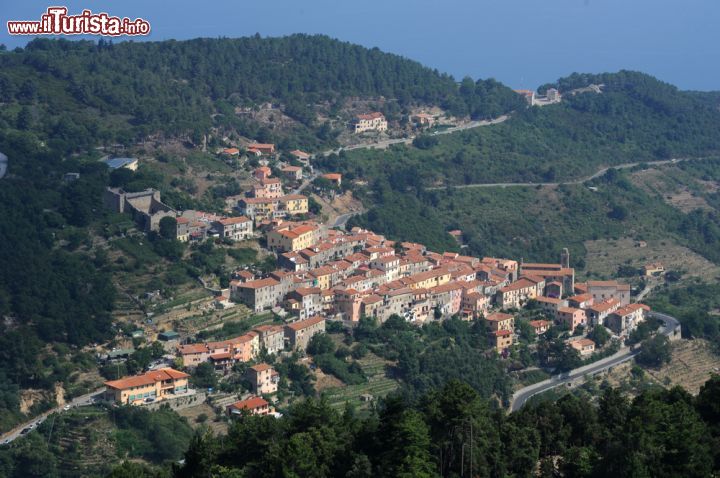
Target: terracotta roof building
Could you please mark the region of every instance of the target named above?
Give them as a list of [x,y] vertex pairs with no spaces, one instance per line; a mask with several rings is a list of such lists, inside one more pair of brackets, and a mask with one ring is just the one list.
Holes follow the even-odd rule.
[[125,377],[118,380],[104,382],[106,388],[105,395],[106,399],[122,404],[139,405],[145,403],[164,400],[179,395],[187,393],[189,375],[171,368],[165,368],[157,370],[150,371],[140,375]]

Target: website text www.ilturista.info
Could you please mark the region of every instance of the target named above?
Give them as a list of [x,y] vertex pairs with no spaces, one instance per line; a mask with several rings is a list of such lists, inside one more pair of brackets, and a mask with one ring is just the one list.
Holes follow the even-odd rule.
[[89,10],[83,10],[79,15],[68,15],[67,7],[56,6],[47,8],[46,12],[41,17],[39,21],[7,21],[8,33],[12,35],[85,35],[122,36],[148,35],[151,31],[149,22],[141,18],[132,20],[126,17],[122,18],[109,15],[105,12],[93,13]]

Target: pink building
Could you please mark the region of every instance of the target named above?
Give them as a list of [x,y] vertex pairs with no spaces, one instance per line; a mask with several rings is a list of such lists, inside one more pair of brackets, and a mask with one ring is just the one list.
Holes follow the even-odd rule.
[[574,332],[578,326],[586,324],[586,315],[584,310],[571,307],[562,307],[558,309],[556,317],[560,322],[567,324],[571,332]]
[[335,301],[337,312],[341,314],[344,320],[348,320],[354,322],[358,322],[361,315],[361,308],[363,300],[359,292],[354,289],[350,288],[348,289],[335,291]]

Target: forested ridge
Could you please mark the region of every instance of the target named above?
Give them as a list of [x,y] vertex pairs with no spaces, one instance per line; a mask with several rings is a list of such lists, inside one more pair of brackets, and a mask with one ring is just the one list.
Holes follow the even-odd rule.
[[0,101],[16,106],[0,117],[9,125],[36,130],[67,151],[76,151],[101,143],[137,141],[150,135],[163,135],[199,138],[214,128],[231,129],[264,142],[282,141],[283,136],[236,115],[235,107],[252,107],[264,102],[279,103],[284,113],[299,122],[292,133],[299,146],[314,147],[332,140],[324,126],[315,120],[321,107],[326,115],[336,114],[343,100],[349,97],[370,98],[384,97],[389,101],[385,111],[392,117],[411,105],[436,105],[447,109],[451,114],[479,118],[491,117],[515,109],[522,101],[510,89],[492,80],[465,80],[461,86],[450,76],[399,56],[317,35],[296,35],[279,38],[196,39],[187,41],[122,43],[38,39],[29,43],[25,49],[0,52]]
[[[620,195],[608,195],[602,203],[584,192],[580,201],[575,197],[558,210],[541,210],[539,214],[550,216],[547,225],[539,224],[535,215],[506,219],[503,214],[515,215],[520,209],[508,209],[510,205],[535,194],[528,190],[443,190],[442,186],[482,183],[559,182],[589,176],[604,167],[627,163],[680,158],[704,158],[716,156],[720,151],[720,112],[716,95],[681,91],[646,74],[623,71],[604,75],[573,75],[554,84],[566,93],[560,104],[520,109],[502,124],[433,137],[434,141],[408,146],[395,146],[386,151],[355,150],[324,158],[320,163],[326,168],[343,172],[347,178],[370,178],[370,185],[356,188],[368,206],[369,212],[353,222],[385,233],[394,238],[423,242],[438,249],[451,250],[457,245],[443,231],[460,228],[479,240],[470,249],[479,254],[527,255],[538,260],[548,260],[558,254],[558,240],[574,242],[606,234],[606,207],[638,208],[641,203],[621,200],[634,189],[628,181],[621,182]],[[670,208],[660,208],[674,217],[666,223],[665,230],[678,230],[694,248],[711,260],[717,260],[712,248],[703,243],[714,243],[716,217],[703,211],[684,219]],[[581,234],[548,235],[543,233],[587,219],[600,211],[598,220],[591,224],[581,224]],[[587,92],[571,95],[572,89],[594,83],[604,85],[601,93]],[[637,211],[636,219],[656,215],[653,211]],[[601,180],[601,190],[615,182]],[[542,204],[532,202],[520,207],[533,208]],[[564,195],[576,188],[558,190]],[[705,232],[686,234],[690,230]],[[578,215],[577,208],[586,208]]]
[[695,157],[719,152],[720,105],[717,99],[683,91],[643,73],[623,71],[598,77],[586,75],[569,86],[584,85],[603,79],[603,93],[566,94],[560,104],[543,107],[521,108],[507,121],[501,124],[437,137],[436,141],[426,146],[422,143],[415,147],[396,146],[388,151],[358,150],[327,158],[324,163],[328,169],[340,170],[350,177],[369,178],[387,182],[398,191],[429,186],[509,182],[550,182],[579,178],[593,173],[602,167],[626,163],[685,157]]

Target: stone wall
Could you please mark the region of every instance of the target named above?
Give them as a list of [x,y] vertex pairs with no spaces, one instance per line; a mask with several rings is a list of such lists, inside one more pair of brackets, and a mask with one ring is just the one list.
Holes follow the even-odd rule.
[[187,395],[180,395],[176,397],[167,399],[142,406],[151,410],[156,410],[165,405],[167,405],[174,410],[180,410],[199,405],[205,402],[207,396],[206,392],[197,392]]

